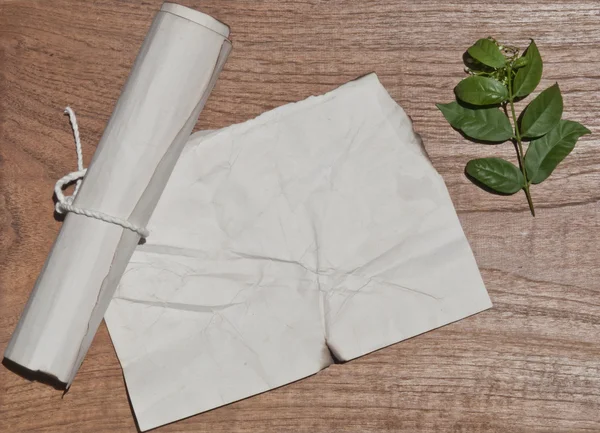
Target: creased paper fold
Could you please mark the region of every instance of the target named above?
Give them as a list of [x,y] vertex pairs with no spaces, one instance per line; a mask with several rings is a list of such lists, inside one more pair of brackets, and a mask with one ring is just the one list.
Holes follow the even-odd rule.
[[135,251],[105,317],[124,372],[127,386],[140,428],[145,430],[260,393],[318,372],[338,359],[346,361],[486,309],[492,306],[444,183],[423,152],[409,118],[371,74],[326,94],[278,108],[249,121],[214,132],[195,134],[187,144],[148,225],[153,235]]

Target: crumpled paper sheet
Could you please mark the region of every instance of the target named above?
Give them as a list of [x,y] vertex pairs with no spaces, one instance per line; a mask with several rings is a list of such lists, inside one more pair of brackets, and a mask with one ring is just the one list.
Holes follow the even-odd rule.
[[136,250],[105,316],[123,371],[140,430],[146,430],[284,385],[322,370],[337,360],[349,360],[487,309],[492,305],[443,181],[424,154],[407,115],[390,97],[373,73],[326,94],[283,106],[242,124],[192,136],[176,166],[148,226],[152,236]]

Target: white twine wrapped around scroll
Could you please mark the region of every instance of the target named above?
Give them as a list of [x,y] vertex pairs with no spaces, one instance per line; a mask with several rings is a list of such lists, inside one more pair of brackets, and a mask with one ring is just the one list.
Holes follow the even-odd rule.
[[[69,115],[70,122],[72,127],[75,141],[77,157],[78,170],[70,173],[64,176],[56,182],[54,190],[57,200],[55,208],[57,213],[62,214],[69,212],[100,220],[109,223],[118,225],[124,228],[138,233],[141,237],[146,238],[149,236],[149,231],[145,228],[136,225],[127,220],[109,215],[100,211],[87,209],[75,206],[72,204],[79,190],[82,180],[88,170],[83,167],[82,149],[78,125],[75,113],[71,108],[67,106],[64,112]],[[70,197],[63,194],[62,189],[73,181],[77,182],[73,193]]]

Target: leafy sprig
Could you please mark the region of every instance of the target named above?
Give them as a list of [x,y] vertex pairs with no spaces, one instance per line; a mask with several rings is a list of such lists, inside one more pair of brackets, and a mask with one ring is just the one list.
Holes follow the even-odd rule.
[[[436,104],[451,126],[460,131],[471,140],[493,144],[510,141],[515,145],[519,167],[506,160],[496,157],[475,159],[468,162],[465,173],[483,186],[500,194],[512,194],[524,189],[531,213],[535,217],[535,210],[530,190],[531,184],[539,184],[547,178],[557,166],[573,149],[578,139],[591,131],[575,121],[562,120],[563,102],[559,86],[555,84],[539,93],[524,110],[521,116],[517,117],[514,104],[534,91],[540,82],[543,70],[543,62],[534,40],[522,55],[517,47],[502,45],[492,38],[478,40],[465,54],[466,72],[470,75],[458,83],[454,90],[456,100],[447,104]],[[527,151],[523,148],[528,142]]]

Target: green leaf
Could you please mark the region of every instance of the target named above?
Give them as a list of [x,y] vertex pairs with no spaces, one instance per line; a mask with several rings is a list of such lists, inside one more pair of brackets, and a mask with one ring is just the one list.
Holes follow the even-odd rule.
[[453,102],[446,104],[437,104],[437,106],[443,114],[448,122],[455,128],[463,131],[467,136],[477,140],[496,142],[503,142],[513,137],[513,131],[509,120],[505,114],[497,108],[484,108],[475,110],[464,107],[454,100]]
[[498,104],[504,101],[508,98],[508,90],[502,83],[492,78],[477,76],[471,76],[461,81],[454,89],[457,97],[461,100],[469,104],[476,105],[489,105]]
[[495,142],[503,142],[513,137],[513,130],[510,122],[507,116],[497,108],[488,108],[490,109],[469,110],[474,114],[464,118],[461,129],[466,135],[474,139]]
[[522,68],[528,64],[528,59],[525,57],[523,56],[519,58],[515,60],[515,61],[512,65],[513,70],[516,70]]
[[442,113],[448,122],[453,127],[457,129],[461,129],[462,121],[465,115],[465,108],[455,101],[445,104],[436,104],[437,107]]
[[557,165],[572,151],[578,139],[582,136],[591,133],[587,128],[577,122],[566,120],[560,120],[557,126],[541,138],[533,141],[529,144],[527,152],[525,156],[525,165],[528,178],[532,183],[537,184],[548,178]]
[[496,44],[492,41],[488,39],[480,39],[472,46],[467,50],[468,54],[474,59],[485,65],[495,68],[501,68],[505,66],[506,60],[504,56]]
[[513,164],[501,158],[482,158],[469,161],[466,167],[466,172],[479,182],[495,191],[506,194],[513,194],[524,187],[524,179],[520,170]]
[[558,84],[555,84],[539,94],[525,109],[521,123],[521,134],[523,137],[530,138],[540,137],[548,132],[557,125],[562,115],[563,107],[563,102],[561,93]]
[[523,57],[521,57],[526,59],[526,65],[518,70],[514,79],[513,90],[516,97],[522,97],[526,96],[535,90],[541,79],[543,68],[543,62],[535,42],[532,40]]
[[467,67],[468,68],[474,71],[479,71],[489,73],[494,71],[494,68],[488,66],[483,64],[475,59],[469,55],[463,57],[464,62]]

